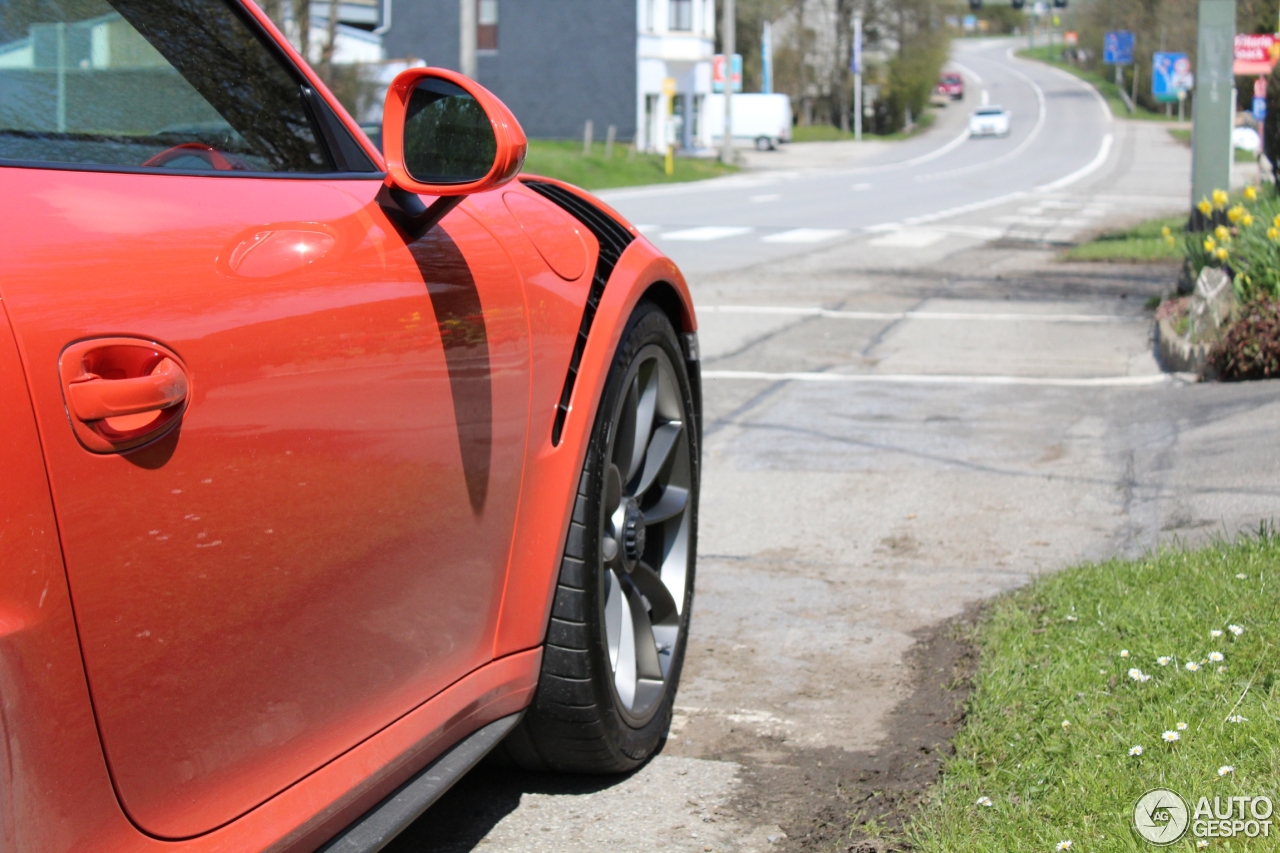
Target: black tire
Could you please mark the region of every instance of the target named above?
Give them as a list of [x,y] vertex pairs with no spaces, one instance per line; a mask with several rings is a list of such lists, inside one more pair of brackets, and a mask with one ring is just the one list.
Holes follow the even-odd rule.
[[[526,769],[587,773],[619,773],[636,768],[657,752],[666,740],[686,647],[694,584],[700,451],[697,412],[684,354],[670,321],[656,305],[642,301],[630,319],[610,369],[586,455],[556,591],[538,687],[520,726],[504,741],[505,756]],[[636,450],[634,437],[646,435],[644,451]],[[684,488],[683,507],[665,518],[681,501],[680,490]],[[644,427],[644,411],[650,411],[650,427]],[[628,665],[627,636],[634,648]]]
[[757,151],[769,151],[774,150],[774,146],[771,140],[767,137],[757,137],[755,141],[755,147]]

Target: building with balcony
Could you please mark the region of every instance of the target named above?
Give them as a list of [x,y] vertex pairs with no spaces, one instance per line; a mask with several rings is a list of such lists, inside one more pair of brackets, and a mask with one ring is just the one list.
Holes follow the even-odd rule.
[[[706,97],[711,91],[711,60],[714,52],[715,0],[476,0],[477,80],[502,98],[514,112],[529,135],[536,138],[580,138],[589,119],[599,139],[614,125],[619,141],[634,141],[640,150],[661,150],[664,146],[670,112],[677,146],[687,149],[709,148],[710,139],[703,120]],[[430,65],[460,69],[460,0],[390,0],[390,20],[383,38],[383,54],[389,59],[423,59]],[[676,80],[676,94],[668,99],[663,84],[668,77]]]

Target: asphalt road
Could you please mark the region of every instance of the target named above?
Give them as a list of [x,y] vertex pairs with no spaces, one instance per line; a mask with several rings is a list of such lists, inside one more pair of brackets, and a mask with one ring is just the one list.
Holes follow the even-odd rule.
[[[1265,449],[1275,445],[1280,386],[1196,384],[1161,373],[1152,356],[1145,298],[1171,289],[1173,267],[1069,265],[1056,260],[1056,246],[1100,229],[1187,207],[1190,157],[1158,125],[1113,121],[1089,89],[1045,67],[1011,59],[1008,42],[962,42],[955,61],[969,79],[968,102],[948,107],[933,130],[904,144],[796,146],[782,153],[753,155],[752,172],[694,186],[613,192],[607,198],[683,265],[699,307],[707,408],[701,544],[692,638],[671,739],[658,759],[624,779],[563,779],[486,769],[467,778],[390,849],[399,851],[798,850],[839,831],[849,813],[875,814],[880,790],[915,779],[936,751],[923,740],[936,710],[922,704],[919,676],[933,665],[922,639],[974,603],[1057,568],[1254,527],[1280,513],[1280,456]],[[1013,134],[1002,140],[962,140],[964,120],[984,93],[1014,112]]]

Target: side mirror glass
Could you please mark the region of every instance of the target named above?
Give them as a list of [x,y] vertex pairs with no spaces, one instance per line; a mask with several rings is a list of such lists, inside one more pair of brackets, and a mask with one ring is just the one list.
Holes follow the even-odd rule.
[[521,170],[528,143],[514,116],[492,93],[465,77],[442,69],[416,68],[405,71],[396,78],[388,92],[383,125],[383,139],[389,175],[395,185],[409,192],[442,196],[458,196],[491,189],[510,181]]

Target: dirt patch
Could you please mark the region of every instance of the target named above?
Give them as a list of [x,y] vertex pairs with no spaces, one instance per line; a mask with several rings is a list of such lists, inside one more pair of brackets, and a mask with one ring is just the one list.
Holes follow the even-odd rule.
[[978,658],[973,636],[984,606],[976,604],[954,619],[914,634],[916,641],[906,660],[912,692],[889,714],[888,735],[875,750],[852,752],[833,747],[803,751],[789,747],[780,739],[770,746],[772,760],[761,761],[762,739],[751,738],[750,752],[722,751],[721,757],[740,761],[744,766],[744,787],[733,803],[733,811],[762,823],[776,823],[786,834],[778,840],[779,850],[832,853],[896,853],[910,849],[901,833],[938,777],[943,759],[953,753],[951,741],[961,724]]

